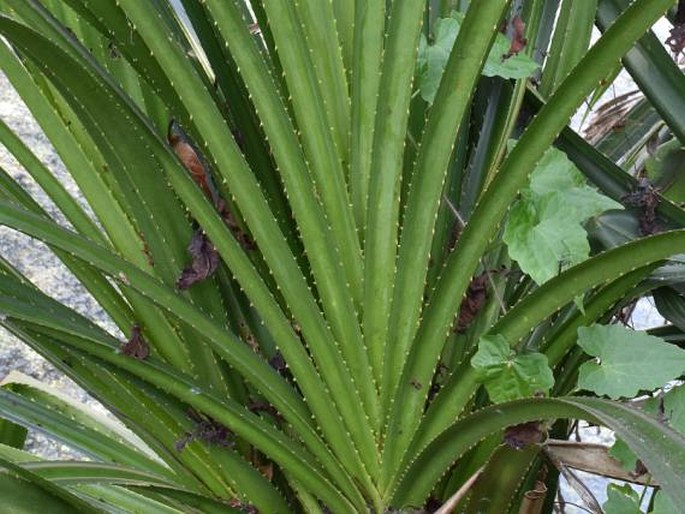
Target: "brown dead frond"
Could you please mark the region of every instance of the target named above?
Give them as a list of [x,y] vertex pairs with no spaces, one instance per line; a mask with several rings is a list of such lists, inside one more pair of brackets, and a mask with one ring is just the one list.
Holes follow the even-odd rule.
[[606,102],[597,108],[585,132],[586,139],[592,144],[596,144],[600,140],[612,131],[622,128],[625,124],[631,109],[641,97],[640,90],[633,90],[620,95]]

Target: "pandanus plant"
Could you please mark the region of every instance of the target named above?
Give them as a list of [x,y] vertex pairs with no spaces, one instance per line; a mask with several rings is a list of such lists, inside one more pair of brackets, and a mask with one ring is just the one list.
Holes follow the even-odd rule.
[[[0,224],[44,242],[106,312],[113,323],[105,328],[47,295],[21,274],[11,255],[0,260],[0,323],[99,400],[119,422],[103,418],[14,373],[0,389],[2,502],[21,512],[341,512],[380,512],[407,509],[470,512],[553,512],[558,479],[573,466],[659,487],[652,504],[668,513],[685,504],[685,445],[682,388],[661,389],[685,373],[680,291],[685,243],[685,212],[642,173],[637,148],[623,163],[617,126],[594,147],[566,126],[587,97],[600,96],[624,64],[643,91],[653,130],[640,118],[637,130],[678,151],[685,138],[685,78],[649,28],[673,6],[674,0],[470,0],[181,0],[182,5],[164,0],[0,0],[0,65],[58,152],[82,196],[75,198],[3,122],[0,139],[53,202],[51,210],[37,202],[8,173],[0,173]],[[630,474],[600,450],[594,460],[582,459],[589,449],[568,442],[573,419],[609,426],[643,469]],[[625,306],[660,286],[674,324],[646,335],[612,323]],[[23,450],[25,427],[42,430],[88,455],[84,461],[46,461]],[[633,501],[631,490],[612,488],[609,501]],[[670,43],[682,51],[682,27],[676,24]],[[604,33],[589,45],[595,23]],[[677,24],[684,13],[674,10],[668,14]]]

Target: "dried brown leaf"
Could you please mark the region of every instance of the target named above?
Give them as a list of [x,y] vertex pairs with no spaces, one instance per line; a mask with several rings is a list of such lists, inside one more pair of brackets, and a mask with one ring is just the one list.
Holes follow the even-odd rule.
[[538,421],[532,421],[521,424],[508,427],[505,431],[504,436],[504,442],[512,448],[519,450],[533,444],[541,443],[545,438],[545,434],[542,423]]
[[653,186],[647,177],[642,177],[633,191],[622,197],[621,202],[628,207],[636,207],[641,209],[641,213],[639,217],[639,224],[641,235],[651,235],[662,231],[664,229],[659,222],[656,211],[661,199],[658,189]]
[[188,251],[192,259],[191,264],[186,267],[177,281],[177,287],[182,290],[187,289],[195,283],[203,281],[212,275],[218,267],[220,260],[219,254],[202,230],[198,229],[194,234],[188,247]]
[[168,140],[178,158],[189,172],[194,181],[199,185],[202,190],[209,199],[213,200],[213,195],[209,183],[208,174],[197,153],[194,148],[177,133],[173,129],[174,123],[172,122],[169,127]]
[[671,30],[669,38],[664,42],[670,47],[675,56],[682,52],[685,47],[685,0],[679,0],[678,6],[675,18],[675,24]]
[[516,55],[522,51],[527,44],[527,40],[525,37],[525,24],[519,15],[517,15],[512,19],[511,24],[513,31],[513,35],[509,50],[503,57],[505,59]]
[[480,275],[472,279],[469,285],[464,299],[461,304],[456,324],[455,331],[459,333],[464,333],[485,304],[488,294],[487,288],[488,284],[488,276],[486,271]]
[[141,360],[146,359],[150,353],[148,344],[142,336],[140,325],[134,324],[131,330],[131,335],[127,342],[122,344],[121,348],[122,354]]

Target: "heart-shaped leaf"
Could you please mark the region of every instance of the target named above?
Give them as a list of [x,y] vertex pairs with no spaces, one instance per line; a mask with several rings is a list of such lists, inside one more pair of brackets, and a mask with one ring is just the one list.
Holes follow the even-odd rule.
[[533,396],[537,393],[548,391],[554,383],[554,378],[545,355],[537,353],[518,354],[512,350],[504,337],[500,335],[481,338],[478,351],[471,360],[471,365],[480,373],[491,400],[497,403]]
[[580,367],[578,383],[580,388],[588,390],[600,395],[605,395],[614,399],[634,397],[640,390],[652,390],[664,386],[667,382],[676,378],[685,371],[685,351],[658,338],[639,331],[634,331],[618,325],[607,326],[596,325],[589,327],[581,327],[578,331],[578,342],[585,352],[597,358],[597,360],[586,362]]

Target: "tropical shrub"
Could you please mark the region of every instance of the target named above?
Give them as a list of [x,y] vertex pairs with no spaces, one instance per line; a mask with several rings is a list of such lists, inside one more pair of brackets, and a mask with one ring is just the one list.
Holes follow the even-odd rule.
[[[685,214],[674,197],[663,196],[647,177],[630,175],[659,146],[647,169],[679,178],[673,163],[684,137],[685,81],[676,64],[651,33],[641,37],[675,3],[671,0],[598,1],[314,0],[181,0],[188,20],[167,0],[0,0],[1,66],[50,139],[88,204],[81,205],[3,123],[1,138],[69,222],[59,224],[6,173],[0,174],[0,223],[46,243],[105,310],[118,329],[108,331],[51,298],[24,277],[10,259],[0,259],[0,323],[92,394],[126,427],[114,425],[24,379],[7,379],[0,392],[2,501],[25,513],[45,505],[52,512],[376,512],[412,509],[470,512],[552,512],[559,475],[571,476],[570,465],[660,487],[654,501],[661,513],[685,503],[682,387],[664,394],[662,388],[685,373],[681,289]],[[624,63],[644,93],[643,112],[628,105],[624,125],[643,137],[627,149],[615,124],[590,145],[566,126],[585,98],[604,92]],[[592,464],[578,464],[588,448],[564,443],[576,418],[607,426],[621,438],[613,453],[642,472],[629,474],[601,451]],[[660,308],[675,324],[647,335],[611,323],[627,304],[657,288]],[[23,427],[38,428],[88,454],[88,462],[45,461],[23,451]],[[609,501],[637,504],[630,490],[612,486]],[[629,399],[657,391],[641,411]],[[590,32],[595,22],[605,33],[590,48]],[[681,26],[668,42],[681,51]]]

